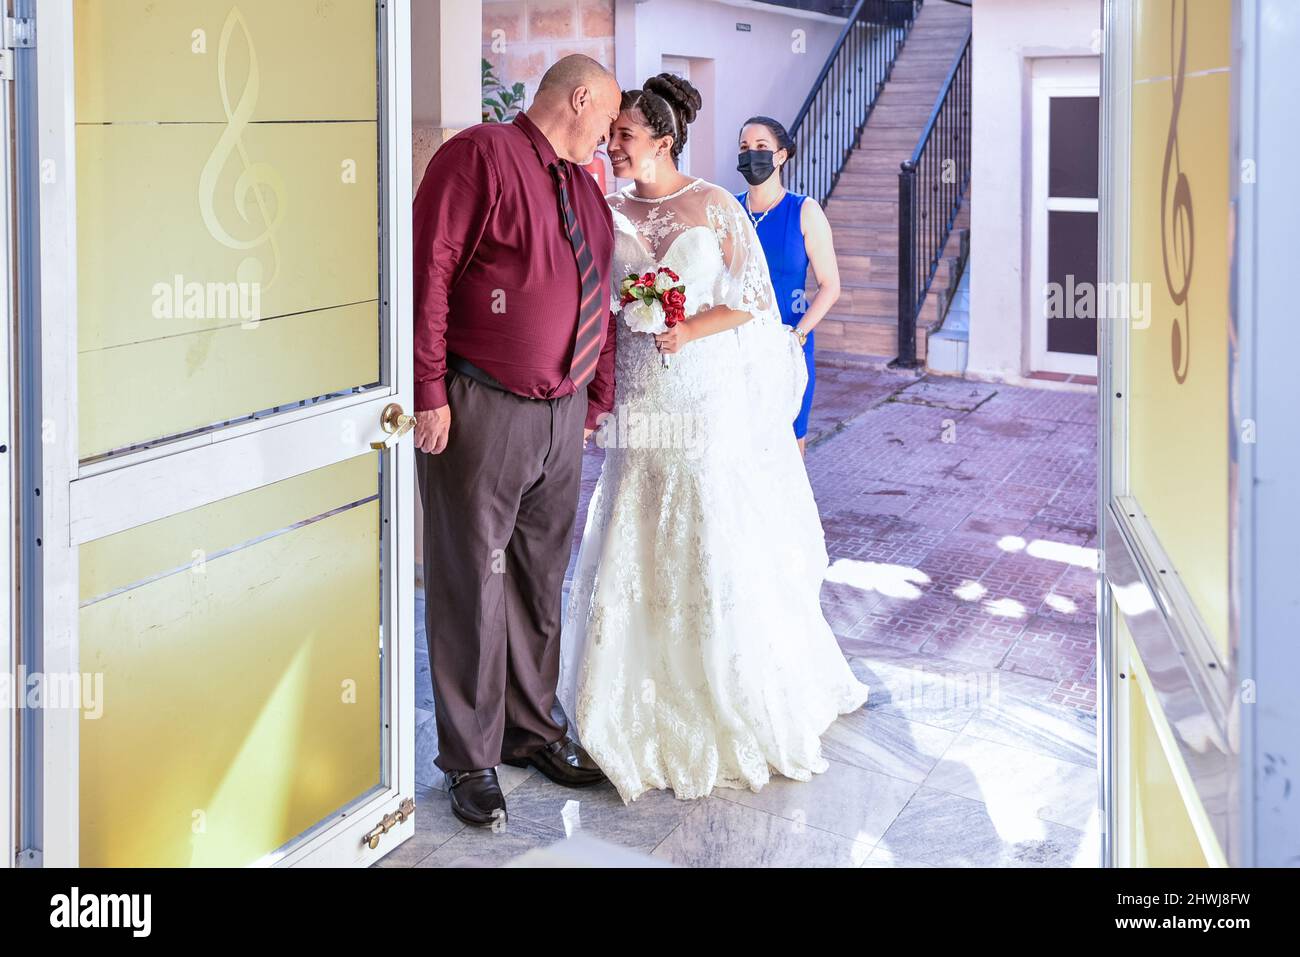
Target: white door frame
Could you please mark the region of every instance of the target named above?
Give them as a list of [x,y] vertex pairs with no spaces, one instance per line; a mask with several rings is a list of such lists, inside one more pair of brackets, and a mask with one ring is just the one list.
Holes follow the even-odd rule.
[[1057,96],[1100,97],[1100,57],[1061,57],[1036,59],[1030,76],[1031,89],[1030,154],[1031,162],[1029,243],[1030,247],[1029,294],[1026,301],[1031,304],[1029,315],[1030,370],[1089,375],[1097,375],[1097,357],[1047,351],[1047,321],[1040,307],[1045,298],[1048,252],[1048,215],[1054,211],[1079,211],[1099,213],[1099,199],[1048,198],[1050,140],[1049,135],[1050,99]]
[[[14,867],[17,841],[15,814],[18,804],[16,791],[18,747],[16,736],[16,708],[22,704],[23,690],[16,682],[17,647],[18,637],[15,629],[14,588],[17,544],[12,495],[15,476],[14,382],[11,376],[16,310],[12,295],[16,266],[13,244],[15,225],[11,188],[14,158],[11,148],[12,119],[10,110],[13,80],[0,80],[0,228],[4,231],[0,241],[0,314],[5,324],[0,334],[0,392],[3,396],[0,425],[0,442],[7,450],[0,455],[0,523],[6,531],[3,557],[0,566],[0,622],[6,637],[0,645],[0,680],[8,682],[9,700],[0,700],[0,821],[0,834],[5,849],[0,867]],[[10,3],[0,1],[0,15],[10,16]]]
[[[42,446],[44,673],[79,674],[77,546],[94,538],[262,486],[367,451],[371,441],[382,437],[379,413],[390,401],[412,408],[412,388],[410,10],[408,4],[377,2],[381,25],[380,68],[384,93],[380,118],[384,184],[380,297],[388,306],[382,387],[83,466],[77,462],[77,307],[75,113],[72,0],[50,0],[40,6],[38,32],[39,156],[46,171],[40,193],[42,410],[48,440]],[[386,784],[257,863],[267,865],[343,865],[371,863],[414,833],[413,815],[391,830],[372,852],[360,838],[415,792],[414,708],[413,443],[407,437],[385,454],[382,495],[386,549],[381,606],[385,634],[383,722],[391,729],[382,762]],[[79,710],[46,708],[42,710],[42,847],[45,866],[76,866],[79,860]],[[340,442],[341,435],[355,435],[355,444]]]

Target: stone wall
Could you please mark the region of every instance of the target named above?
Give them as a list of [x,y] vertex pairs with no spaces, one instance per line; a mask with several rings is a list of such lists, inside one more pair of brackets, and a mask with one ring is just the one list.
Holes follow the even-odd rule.
[[482,56],[492,64],[498,77],[507,88],[517,81],[525,84],[526,102],[530,102],[544,71],[557,60],[574,52],[588,55],[612,70],[614,66],[614,0],[482,0]]

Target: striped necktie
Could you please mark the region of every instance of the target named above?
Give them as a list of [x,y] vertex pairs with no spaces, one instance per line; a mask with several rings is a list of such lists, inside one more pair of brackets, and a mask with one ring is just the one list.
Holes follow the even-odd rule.
[[600,346],[609,296],[602,294],[602,282],[591,251],[580,228],[567,188],[565,166],[557,161],[549,166],[557,184],[560,208],[575,255],[581,282],[578,321],[569,376],[579,390],[589,383],[595,372],[600,352]]

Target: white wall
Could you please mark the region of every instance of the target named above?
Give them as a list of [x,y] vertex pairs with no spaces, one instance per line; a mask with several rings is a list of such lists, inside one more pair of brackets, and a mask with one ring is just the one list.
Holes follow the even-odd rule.
[[[646,78],[663,71],[662,59],[665,55],[692,58],[692,82],[700,89],[705,106],[690,129],[691,172],[739,192],[746,184],[735,169],[739,125],[752,114],[768,114],[790,126],[843,26],[842,20],[735,0],[615,0],[616,72],[622,88],[639,88]],[[795,51],[796,30],[804,31],[803,52]],[[751,24],[749,33],[736,30],[737,22]]]
[[1032,57],[1091,56],[1100,52],[1101,1],[1095,0],[979,0],[972,6],[973,51],[970,327],[968,373],[1015,380],[1028,370],[1030,171],[1030,74]]
[[480,0],[412,0],[411,46],[412,61],[413,176],[417,187],[431,154],[443,140],[457,131],[479,122],[481,118],[480,48],[482,27],[482,9]]

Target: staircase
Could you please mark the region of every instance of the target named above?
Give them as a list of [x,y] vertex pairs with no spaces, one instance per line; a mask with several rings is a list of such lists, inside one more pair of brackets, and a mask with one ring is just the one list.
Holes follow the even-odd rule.
[[[841,282],[841,297],[815,329],[819,349],[891,358],[897,355],[899,302],[898,281],[898,201],[900,164],[911,157],[954,61],[970,29],[970,8],[940,0],[924,2],[860,137],[824,206],[834,234]],[[939,325],[945,304],[956,284],[962,244],[969,232],[969,188],[917,323],[916,357],[925,359],[927,335]],[[808,280],[810,301],[817,285],[810,269]]]

